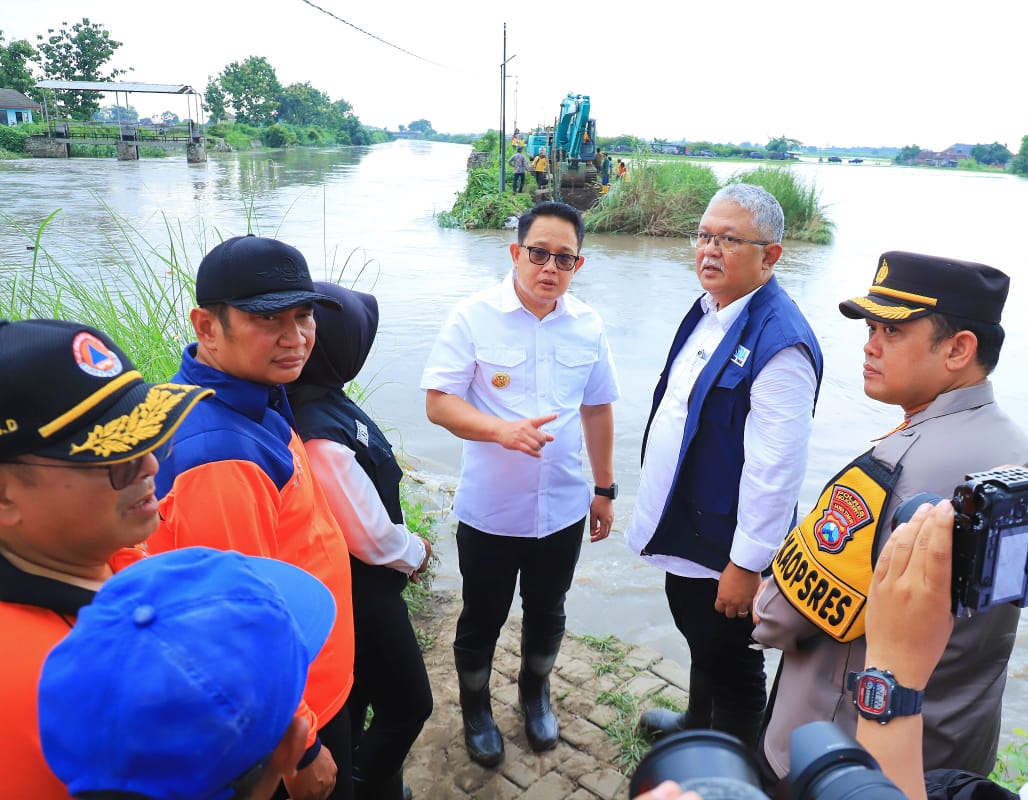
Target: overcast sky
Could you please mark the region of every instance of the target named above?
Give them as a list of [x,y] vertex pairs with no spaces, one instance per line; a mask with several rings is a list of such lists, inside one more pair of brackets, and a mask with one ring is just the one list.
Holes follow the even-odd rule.
[[[961,4],[873,0],[857,3],[794,0],[722,3],[618,2],[548,2],[532,12],[530,2],[503,3],[492,0],[377,0],[361,3],[344,0],[222,0],[201,4],[140,4],[117,0],[6,0],[0,23],[7,41],[27,39],[87,16],[123,43],[110,65],[134,70],[119,80],[189,84],[200,90],[230,63],[252,56],[266,56],[283,85],[305,81],[336,99],[348,100],[364,124],[392,129],[424,117],[441,133],[477,132],[500,127],[500,68],[506,22],[508,67],[506,131],[552,121],[568,91],[590,95],[599,134],[763,144],[781,134],[815,146],[904,146],[940,150],[953,143],[1003,143],[1016,153],[1028,128],[1028,103],[1024,101],[1025,48],[1015,16],[1016,3],[992,0]],[[188,113],[181,97],[132,94],[129,101],[143,115],[169,110],[185,118]]]

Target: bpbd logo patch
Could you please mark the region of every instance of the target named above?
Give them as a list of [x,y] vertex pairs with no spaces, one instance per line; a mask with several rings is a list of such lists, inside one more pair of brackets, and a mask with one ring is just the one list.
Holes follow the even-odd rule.
[[92,333],[86,332],[80,332],[74,339],[72,345],[74,357],[80,369],[95,377],[113,378],[122,372],[123,366],[118,355],[111,350],[105,343]]
[[854,490],[842,485],[835,485],[826,508],[820,520],[815,523],[813,531],[819,550],[833,554],[839,553],[853,537],[855,532],[872,521],[872,514],[866,501]]

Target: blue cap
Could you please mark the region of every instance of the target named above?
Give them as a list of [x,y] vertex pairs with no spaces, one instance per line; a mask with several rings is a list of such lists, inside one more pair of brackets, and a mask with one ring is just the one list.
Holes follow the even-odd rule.
[[233,783],[272,754],[296,713],[305,685],[309,666],[328,637],[336,616],[332,594],[320,581],[299,568],[280,561],[192,546],[147,558],[114,575],[81,612],[73,630],[46,658],[39,685],[39,721],[43,752],[51,768],[73,795],[94,791],[127,791],[165,800],[226,800],[234,795]]

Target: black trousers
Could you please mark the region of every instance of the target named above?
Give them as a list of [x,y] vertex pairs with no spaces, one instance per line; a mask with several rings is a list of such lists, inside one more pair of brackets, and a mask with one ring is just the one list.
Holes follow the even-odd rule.
[[519,575],[523,614],[523,630],[532,636],[544,639],[561,635],[565,628],[564,601],[571,584],[580,552],[585,525],[585,518],[541,539],[504,536],[486,533],[460,522],[456,534],[460,570],[463,582],[462,590],[463,606],[456,628],[455,647],[467,650],[483,651],[494,647],[509,613]]
[[[411,747],[432,711],[433,701],[429,680],[422,655],[401,593],[407,582],[407,576],[388,567],[368,565],[351,556],[355,640],[355,680],[347,705],[350,714],[353,749],[353,768],[355,774],[368,781],[381,780],[399,771]],[[369,707],[374,715],[366,730],[364,725]]]
[[[346,704],[332,719],[319,727],[318,735],[323,745],[332,754],[338,770],[336,784],[326,800],[353,800],[353,786],[352,782],[350,718]],[[290,796],[281,782],[273,797],[273,800],[286,800]]]
[[763,711],[766,703],[766,678],[763,652],[750,648],[753,625],[751,617],[729,619],[714,609],[718,586],[717,580],[706,578],[684,578],[666,572],[665,591],[676,626],[688,642],[692,665],[705,673],[711,685],[715,715],[719,709],[730,713],[753,714]]
[[513,176],[512,189],[513,193],[520,193],[524,188],[526,173],[522,172],[515,172]]

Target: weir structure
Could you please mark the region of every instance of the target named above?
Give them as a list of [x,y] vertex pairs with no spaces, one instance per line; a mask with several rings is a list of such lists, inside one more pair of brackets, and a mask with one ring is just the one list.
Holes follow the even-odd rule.
[[[51,114],[45,94],[43,108],[47,132],[43,135],[30,137],[25,147],[34,157],[53,158],[70,158],[72,144],[101,145],[115,145],[118,161],[139,160],[138,149],[140,145],[168,150],[185,148],[187,163],[201,163],[207,160],[206,143],[202,124],[197,121],[201,115],[202,95],[189,85],[124,82],[111,82],[52,80],[37,81],[36,87],[57,92],[64,91],[114,93],[116,108],[129,108],[128,96],[132,93],[174,94],[185,96],[188,121],[184,124],[168,125],[142,123],[136,120],[117,120],[107,123],[78,122],[66,119],[57,119]],[[118,102],[119,94],[125,94],[123,105]]]

